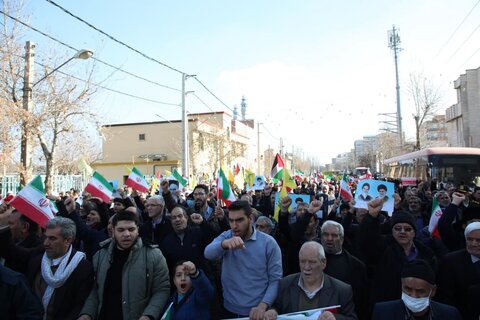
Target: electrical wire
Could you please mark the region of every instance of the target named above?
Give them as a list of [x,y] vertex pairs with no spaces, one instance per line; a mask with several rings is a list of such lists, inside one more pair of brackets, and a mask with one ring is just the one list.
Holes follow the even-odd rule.
[[162,62],[152,57],[129,45],[122,41],[117,39],[104,31],[96,27],[90,23],[72,13],[68,10],[59,5],[51,0],[45,0],[49,3],[53,5],[72,17],[83,23],[117,43],[133,51],[147,59],[163,66],[171,70],[183,74],[187,74],[181,71]]
[[480,2],[480,0],[476,2],[476,3],[469,12],[463,19],[447,40],[442,46],[439,50],[435,56],[436,57],[437,57],[458,31],[463,24],[474,10]]
[[469,35],[456,50],[448,59],[447,62],[448,63],[456,54],[465,44],[474,34],[480,27],[480,23]]
[[[160,101],[152,99],[139,96],[121,91],[104,86],[75,76],[67,73],[60,70],[55,71],[57,72],[64,75],[83,82],[88,83],[96,87],[112,92],[133,98],[140,100],[146,101],[152,103],[171,106],[175,106],[180,108],[182,107],[178,104],[168,102]],[[49,68],[50,67],[39,62],[35,62],[35,64],[39,65],[45,68]]]
[[[175,88],[171,87],[140,76],[104,61],[93,56],[90,58],[98,62],[116,70],[136,78],[150,83],[164,88],[179,92],[182,90]],[[79,50],[72,46],[62,41],[57,39],[50,35],[24,22],[19,19],[12,16],[0,10],[0,13],[13,20],[51,40],[56,42],[74,51],[78,52]]]

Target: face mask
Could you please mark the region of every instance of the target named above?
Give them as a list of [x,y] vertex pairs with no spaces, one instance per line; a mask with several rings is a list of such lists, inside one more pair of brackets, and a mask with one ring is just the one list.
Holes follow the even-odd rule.
[[414,313],[416,313],[425,310],[429,305],[429,296],[424,298],[415,298],[411,297],[405,293],[403,291],[402,294],[402,300],[407,308]]

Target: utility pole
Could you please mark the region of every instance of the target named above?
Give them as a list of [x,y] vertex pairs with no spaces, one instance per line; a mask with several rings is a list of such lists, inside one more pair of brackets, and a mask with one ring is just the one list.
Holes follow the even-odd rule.
[[24,75],[23,98],[23,108],[25,112],[22,128],[21,145],[21,164],[22,166],[20,174],[20,184],[25,186],[31,177],[32,166],[31,159],[32,148],[30,140],[29,123],[30,111],[32,107],[32,82],[34,75],[34,68],[33,70],[35,51],[34,53],[35,45],[32,41],[27,41],[25,47],[25,64]]
[[400,38],[398,34],[398,31],[393,24],[393,28],[388,32],[389,44],[389,48],[393,49],[394,55],[395,68],[396,86],[396,90],[397,112],[397,129],[399,137],[399,144],[401,149],[403,146],[403,140],[402,119],[401,115],[400,92],[399,78],[398,69],[398,54],[402,49],[400,46],[401,42]]
[[257,173],[258,175],[262,175],[261,170],[261,163],[260,146],[260,126],[263,124],[259,122],[257,128]]
[[194,75],[188,75],[182,72],[182,175],[188,179],[189,179],[189,150],[188,127],[188,122],[186,106],[186,95],[193,91],[185,91],[185,83],[188,78],[196,76]]
[[284,145],[283,147],[283,139],[284,138],[280,137],[280,147],[279,149],[281,157],[284,158],[283,149]]

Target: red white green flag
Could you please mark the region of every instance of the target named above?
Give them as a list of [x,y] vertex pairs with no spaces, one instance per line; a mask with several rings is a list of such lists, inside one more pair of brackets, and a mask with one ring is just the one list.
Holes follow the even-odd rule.
[[113,197],[113,188],[111,184],[100,174],[96,170],[90,180],[88,184],[85,188],[85,192],[86,191],[95,197],[101,198],[105,202],[109,202]]
[[149,187],[142,173],[135,167],[131,170],[131,171],[125,183],[126,185],[131,187],[136,190],[144,193],[148,193],[149,191]]
[[21,190],[20,189],[19,193],[8,203],[20,212],[34,221],[44,228],[46,224],[51,219],[55,217],[49,200],[46,198],[43,183],[39,175],[37,176]]
[[441,237],[438,230],[438,224],[439,220],[443,213],[440,207],[436,198],[435,196],[433,199],[431,218],[430,219],[428,230],[432,236],[438,239],[441,239]]
[[222,168],[220,168],[219,173],[219,175],[217,181],[218,195],[219,199],[220,199],[225,202],[227,208],[229,207],[231,203],[237,200],[232,190],[231,189],[229,182]]
[[342,179],[340,183],[340,196],[346,201],[351,201],[353,198],[351,190],[347,180],[346,174],[344,173],[342,177]]

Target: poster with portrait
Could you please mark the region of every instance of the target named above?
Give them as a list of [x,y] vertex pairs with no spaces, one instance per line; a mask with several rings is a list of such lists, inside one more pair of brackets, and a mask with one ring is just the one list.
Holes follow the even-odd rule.
[[255,179],[253,185],[249,190],[264,190],[266,183],[266,181],[265,176],[255,176]]
[[381,211],[386,211],[391,216],[393,212],[394,206],[394,183],[384,181],[376,180],[362,180],[358,181],[357,188],[355,192],[355,208],[361,208],[368,209],[368,202],[378,198],[384,198],[384,203]]
[[[309,204],[310,202],[310,195],[302,194],[300,194],[288,193],[288,196],[292,199],[292,203],[289,208],[289,211],[295,211],[299,202],[303,202]],[[280,198],[280,192],[276,192],[275,197],[275,204],[279,204]]]

